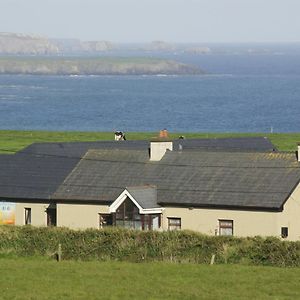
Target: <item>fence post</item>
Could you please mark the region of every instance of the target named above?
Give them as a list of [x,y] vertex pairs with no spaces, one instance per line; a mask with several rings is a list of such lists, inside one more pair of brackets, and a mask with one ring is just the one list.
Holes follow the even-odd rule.
[[57,257],[57,261],[60,262],[61,261],[62,253],[61,245],[59,242],[58,246]]
[[213,254],[211,258],[210,265],[213,265],[215,261],[215,254]]

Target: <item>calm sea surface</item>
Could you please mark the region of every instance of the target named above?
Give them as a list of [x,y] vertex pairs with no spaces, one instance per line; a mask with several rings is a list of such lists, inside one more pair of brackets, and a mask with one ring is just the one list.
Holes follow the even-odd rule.
[[200,56],[183,56],[170,58],[199,65],[211,74],[203,76],[31,76],[0,75],[0,129],[70,130],[91,131],[111,131],[115,130],[134,131],[156,131],[162,128],[178,132],[270,132],[272,127],[274,132],[293,132],[300,131],[300,55],[204,55]]

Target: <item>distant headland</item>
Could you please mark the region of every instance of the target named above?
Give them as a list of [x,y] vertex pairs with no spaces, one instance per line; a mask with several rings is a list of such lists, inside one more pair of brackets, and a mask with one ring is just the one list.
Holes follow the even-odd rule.
[[[112,55],[111,53],[120,47],[108,41],[82,41],[75,39],[52,39],[35,35],[11,33],[0,33],[0,74],[21,74],[44,75],[156,75],[160,74],[169,75],[185,75],[204,74],[204,71],[198,67],[186,64],[170,59],[152,58],[149,53],[135,56],[131,55],[124,57],[123,52]],[[154,43],[155,46],[162,47],[162,43]]]
[[170,60],[151,58],[129,58],[107,57],[48,57],[34,56],[30,57],[18,56],[6,56],[4,57],[0,57],[0,74],[19,74],[42,75],[156,75],[160,74],[169,75],[191,75],[204,74],[204,71],[198,67],[185,64]]

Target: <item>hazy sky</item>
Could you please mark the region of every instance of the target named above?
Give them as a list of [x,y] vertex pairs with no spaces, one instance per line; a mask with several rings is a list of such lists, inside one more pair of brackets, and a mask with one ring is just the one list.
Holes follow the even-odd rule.
[[300,0],[0,0],[0,32],[34,33],[50,37],[67,38],[79,38],[83,40],[110,40],[116,42],[142,42],[156,40],[163,40],[171,42],[287,42],[300,41]]

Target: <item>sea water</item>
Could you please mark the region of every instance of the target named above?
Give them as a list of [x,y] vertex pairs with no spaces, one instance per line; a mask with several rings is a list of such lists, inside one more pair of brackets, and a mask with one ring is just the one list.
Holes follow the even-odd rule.
[[105,131],[155,131],[164,128],[174,132],[300,132],[300,55],[296,54],[265,55],[189,55],[175,56],[170,58],[200,66],[207,71],[207,75],[185,76],[58,76],[0,75],[0,129]]

